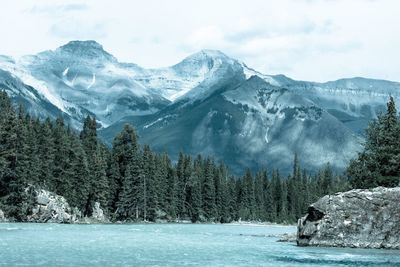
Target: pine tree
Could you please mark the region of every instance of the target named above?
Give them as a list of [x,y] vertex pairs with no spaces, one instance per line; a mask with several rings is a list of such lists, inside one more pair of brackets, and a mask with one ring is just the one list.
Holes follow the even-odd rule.
[[196,222],[200,220],[203,214],[202,207],[201,183],[202,175],[201,162],[201,158],[195,161],[193,170],[188,182],[188,200],[189,212],[190,218],[192,222]]
[[37,131],[38,152],[39,164],[38,168],[39,172],[38,175],[41,179],[40,178],[39,185],[44,189],[51,190],[52,188],[51,184],[53,179],[54,164],[55,156],[55,144],[53,132],[53,124],[48,117],[43,123],[37,122],[36,124],[38,128]]
[[119,169],[119,165],[117,161],[114,159],[114,155],[110,154],[108,155],[107,166],[107,176],[109,188],[109,190],[107,206],[111,214],[115,214],[114,213],[117,208],[117,204],[119,196],[120,189],[118,188],[122,187],[122,177]]
[[96,119],[89,116],[87,116],[84,122],[83,128],[80,134],[81,143],[86,155],[88,166],[88,175],[85,182],[88,188],[88,194],[84,211],[85,216],[91,216],[94,206],[96,202],[100,203],[101,207],[107,207],[107,199],[109,195],[109,186],[107,176],[107,151],[105,147],[97,141],[97,124]]
[[242,219],[247,220],[254,220],[255,218],[255,196],[254,179],[249,169],[247,169],[245,175],[243,179],[241,193],[241,207],[239,211],[239,215]]
[[288,208],[288,203],[287,199],[288,195],[287,186],[287,181],[283,181],[285,180],[281,181],[282,186],[281,189],[281,201],[279,213],[279,216],[278,216],[281,222],[285,222],[290,221],[294,218],[289,217]]
[[397,113],[393,97],[390,97],[387,107],[387,112],[378,116],[377,120],[370,123],[368,128],[365,146],[363,151],[359,153],[358,158],[352,161],[347,169],[347,173],[351,180],[353,187],[360,188],[367,188],[377,186],[387,186],[391,187],[399,185],[400,179],[400,120]]
[[204,175],[204,180],[202,190],[202,199],[203,209],[205,217],[209,220],[213,220],[215,217],[215,189],[214,180],[213,173],[214,175],[213,168],[213,163],[211,159],[207,159],[205,164]]
[[155,159],[153,154],[150,149],[150,147],[146,145],[143,150],[143,158],[142,160],[143,172],[144,200],[144,208],[145,218],[151,221],[155,221],[157,217],[157,212],[159,209],[159,199],[158,201],[159,193],[159,182],[155,174],[156,167],[155,164]]
[[70,146],[67,148],[68,154],[64,155],[68,158],[68,164],[63,171],[63,179],[68,179],[68,188],[64,192],[59,194],[64,196],[72,207],[76,207],[80,210],[84,212],[85,215],[90,215],[86,213],[89,205],[88,201],[90,192],[90,182],[87,178],[89,175],[89,169],[88,164],[84,150],[82,146],[77,137],[73,135],[68,135]]
[[55,127],[53,131],[54,147],[55,150],[54,155],[54,164],[50,190],[56,193],[61,195],[68,191],[72,188],[71,181],[69,178],[71,174],[69,172],[71,164],[67,155],[69,155],[69,150],[72,146],[68,137],[68,133],[66,129],[64,124],[64,120],[60,116],[56,121]]
[[227,209],[229,216],[229,221],[236,220],[240,219],[239,218],[238,213],[238,196],[236,184],[237,182],[235,177],[231,175],[228,179],[227,184]]
[[167,214],[168,204],[167,196],[168,184],[168,170],[171,164],[170,160],[167,154],[163,153],[165,154],[155,155],[155,163],[154,178],[157,183],[158,201],[159,207],[158,205],[159,211],[161,216],[165,218]]
[[[137,165],[138,161],[139,146],[137,142],[137,136],[135,131],[133,127],[128,124],[126,124],[121,132],[114,138],[110,161],[108,165],[112,167],[112,172],[107,176],[117,179],[110,182],[114,184],[112,189],[113,189],[110,193],[113,199],[111,205],[116,210],[117,208],[123,185],[126,175],[127,166],[133,161],[135,161]],[[116,171],[119,173],[114,173]]]
[[21,220],[27,212],[24,208],[24,203],[26,199],[26,195],[23,193],[26,186],[26,181],[25,181],[17,175],[23,172],[18,167],[18,157],[21,157],[18,136],[18,128],[19,124],[17,116],[13,108],[10,100],[5,92],[0,92],[0,112],[1,116],[0,121],[0,177],[0,194],[1,202],[3,202],[6,207],[5,211],[8,217],[14,218],[17,220]]
[[265,207],[266,206],[265,201],[265,196],[264,191],[266,190],[265,185],[267,179],[267,175],[266,171],[261,171],[256,175],[255,186],[255,197],[256,209],[255,218],[258,220],[265,220],[266,216],[266,212]]
[[178,185],[178,180],[177,176],[176,171],[173,167],[169,165],[167,171],[167,184],[166,201],[168,204],[167,213],[170,217],[173,220],[177,218],[178,216],[178,190],[179,192]]
[[[90,186],[91,190],[90,191],[93,195],[92,201],[100,203],[101,207],[104,208],[108,206],[108,199],[111,197],[110,192],[110,188],[109,181],[107,175],[107,164],[108,152],[106,147],[101,144],[97,144],[95,152],[93,156],[93,163],[94,169],[92,175],[92,179]],[[90,207],[93,208],[93,202]]]
[[272,202],[273,204],[274,210],[272,214],[272,217],[278,219],[278,215],[279,217],[282,209],[282,201],[283,203],[282,197],[283,199],[282,192],[282,186],[280,178],[279,172],[275,170],[272,174],[271,187]]
[[122,187],[117,205],[117,214],[119,219],[126,220],[146,220],[145,209],[144,194],[145,190],[144,177],[141,160],[138,154],[134,154],[132,161],[131,159],[126,167]]
[[276,217],[276,211],[277,209],[276,204],[274,200],[273,191],[273,185],[272,181],[270,182],[267,180],[265,180],[264,189],[265,208],[264,209],[266,213],[266,215],[265,220],[271,222],[275,222],[277,218]]

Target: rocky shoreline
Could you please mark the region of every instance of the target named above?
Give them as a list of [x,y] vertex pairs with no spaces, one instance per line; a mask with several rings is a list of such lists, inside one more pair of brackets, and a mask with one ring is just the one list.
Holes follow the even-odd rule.
[[[35,197],[32,204],[31,214],[26,217],[27,218],[21,222],[42,223],[54,223],[77,224],[96,224],[113,223],[117,224],[134,223],[174,223],[191,224],[192,222],[188,219],[178,219],[174,220],[158,219],[154,222],[142,221],[112,221],[105,213],[98,202],[94,202],[94,208],[90,217],[83,216],[82,212],[78,208],[70,206],[68,202],[64,197],[43,189],[34,189],[34,193]],[[270,222],[252,221],[233,221],[228,224],[235,225],[262,226],[279,226],[280,224]],[[6,217],[6,215],[0,208],[0,222],[13,222],[13,220]],[[212,222],[197,222],[200,223],[214,223]],[[281,224],[286,226],[290,224]],[[29,186],[26,191],[30,190]]]
[[[90,217],[83,216],[82,212],[76,208],[72,208],[64,197],[45,190],[41,189],[35,191],[35,196],[34,202],[32,205],[32,213],[26,217],[26,219],[22,222],[43,223],[64,223],[68,224],[79,223],[85,224],[90,223],[110,223],[110,221],[105,214],[98,202],[95,202],[92,214]],[[3,211],[0,209],[0,222],[12,222],[12,220],[6,217]]]
[[350,247],[355,248],[373,248],[400,249],[400,187],[392,188],[377,187],[373,189],[357,189],[325,196],[313,204],[309,206],[307,214],[298,221],[297,245],[302,246]]

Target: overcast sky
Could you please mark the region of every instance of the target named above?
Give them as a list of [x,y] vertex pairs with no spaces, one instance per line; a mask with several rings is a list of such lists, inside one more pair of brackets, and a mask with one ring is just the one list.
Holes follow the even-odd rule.
[[95,40],[102,44],[106,50],[122,61],[135,63],[145,67],[157,67],[175,64],[186,56],[202,49],[217,49],[232,57],[237,58],[253,68],[267,74],[277,74],[281,73],[296,79],[322,81],[332,80],[344,77],[362,76],[400,81],[400,0],[282,0],[278,1],[260,0],[203,0],[199,1],[177,0],[144,0],[140,1],[106,0],[81,1],[75,0],[6,0],[1,3],[0,26],[0,54],[18,56],[55,48],[71,40]]

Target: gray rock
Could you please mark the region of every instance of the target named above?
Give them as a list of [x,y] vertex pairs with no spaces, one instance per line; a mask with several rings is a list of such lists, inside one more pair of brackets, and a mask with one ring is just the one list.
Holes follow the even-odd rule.
[[79,213],[75,213],[77,209],[72,209],[65,198],[48,191],[42,189],[36,192],[36,202],[32,210],[32,214],[27,217],[28,222],[38,222],[43,223],[47,222],[52,223],[74,223],[78,222],[80,218]]
[[5,216],[3,211],[0,209],[0,222],[7,222],[8,221]]
[[27,217],[27,221],[32,222],[47,223],[108,223],[109,220],[100,206],[98,202],[95,203],[92,216],[90,217],[84,217],[82,213],[79,209],[75,207],[71,207],[67,201],[64,197],[48,191],[42,189],[40,190],[36,190],[36,196],[35,203],[32,209],[32,214]]
[[85,217],[84,220],[85,223],[107,223],[111,222],[109,220],[104,213],[105,212],[101,209],[100,204],[99,202],[95,202],[92,213],[92,216],[90,217]]
[[280,234],[279,240],[278,238],[277,242],[296,242],[297,240],[297,234],[295,233],[285,233],[281,235]]
[[328,195],[323,197],[309,207],[306,215],[298,221],[297,245],[302,246],[321,246],[344,247],[371,248],[381,248],[400,249],[400,187],[392,188],[377,187],[373,189],[365,190],[358,189],[332,195]]
[[36,196],[34,206],[32,209],[32,214],[27,216],[27,222],[50,223],[109,223],[109,220],[100,206],[101,203],[95,202],[93,209],[93,213],[91,217],[84,217],[82,213],[79,209],[75,207],[71,207],[68,202],[64,197],[48,191],[42,189],[34,191]]

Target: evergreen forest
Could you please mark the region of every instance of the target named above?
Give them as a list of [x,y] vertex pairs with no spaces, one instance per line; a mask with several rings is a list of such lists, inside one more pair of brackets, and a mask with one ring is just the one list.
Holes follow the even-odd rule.
[[132,222],[139,221],[182,221],[201,222],[264,221],[282,223],[293,223],[306,212],[308,206],[322,196],[354,188],[366,188],[380,185],[395,186],[399,184],[400,164],[400,123],[393,99],[389,101],[388,112],[379,116],[368,128],[365,149],[350,164],[346,172],[342,174],[335,173],[328,163],[318,172],[310,173],[303,169],[297,154],[293,155],[293,171],[288,175],[283,175],[276,169],[266,169],[253,173],[249,169],[240,177],[232,175],[224,164],[212,158],[199,155],[195,157],[181,153],[174,163],[167,154],[154,152],[148,145],[141,145],[134,128],[127,124],[115,138],[110,148],[98,139],[96,118],[89,116],[85,119],[82,130],[78,132],[65,123],[62,118],[41,120],[28,115],[22,106],[15,107],[5,92],[0,92],[0,209],[4,211],[7,217],[17,221],[25,221],[27,216],[31,213],[36,189],[44,189],[65,197],[70,205],[77,208],[86,216],[91,216],[95,202],[100,203],[101,207],[112,221]]

